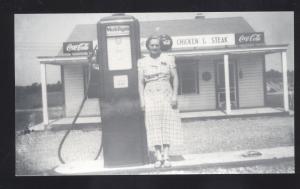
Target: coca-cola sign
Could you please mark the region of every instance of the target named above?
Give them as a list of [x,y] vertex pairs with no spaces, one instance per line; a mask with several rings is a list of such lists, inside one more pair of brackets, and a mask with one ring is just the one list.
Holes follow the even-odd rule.
[[80,42],[64,42],[63,45],[63,51],[64,53],[68,53],[85,52],[91,52],[93,49],[93,45],[92,41],[82,41]]
[[262,32],[254,32],[252,33],[236,33],[235,40],[236,38],[236,43],[237,45],[242,44],[249,44],[264,43],[264,33]]

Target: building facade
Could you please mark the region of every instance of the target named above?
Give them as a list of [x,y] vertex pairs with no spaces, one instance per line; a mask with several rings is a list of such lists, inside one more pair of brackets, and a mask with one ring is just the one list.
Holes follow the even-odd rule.
[[[223,18],[210,18],[198,17],[194,19],[184,20],[170,20],[162,21],[140,22],[141,44],[141,49],[142,55],[147,55],[145,44],[147,37],[154,34],[166,34],[171,36],[173,44],[172,49],[164,53],[175,56],[179,80],[178,102],[180,111],[185,112],[220,111],[226,115],[230,115],[236,110],[259,108],[266,108],[266,84],[264,76],[265,72],[265,55],[272,53],[280,53],[282,58],[283,78],[283,97],[284,105],[282,111],[288,111],[287,66],[286,53],[288,45],[284,44],[269,45],[265,44],[263,31],[254,31],[252,27],[241,17]],[[82,54],[72,55],[66,54],[61,50],[57,57],[38,57],[41,65],[43,92],[44,123],[48,124],[46,89],[45,68],[47,64],[56,65],[61,67],[62,80],[64,91],[65,107],[65,117],[72,117],[76,114],[84,95],[85,90],[87,90],[87,67],[89,60],[86,54]],[[97,32],[96,25],[77,25],[67,40],[69,42],[93,41],[97,45]],[[81,116],[101,116],[98,98],[89,98],[84,105]],[[92,61],[96,61],[94,56]]]

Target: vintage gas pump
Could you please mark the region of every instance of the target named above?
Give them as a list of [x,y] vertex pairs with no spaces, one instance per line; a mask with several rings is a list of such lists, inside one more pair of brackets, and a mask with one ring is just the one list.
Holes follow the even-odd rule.
[[146,156],[147,148],[143,113],[140,108],[139,102],[138,85],[137,61],[140,56],[140,43],[139,22],[134,17],[122,14],[117,14],[112,16],[103,18],[97,23],[98,45],[98,61],[100,69],[99,79],[100,85],[100,105],[102,125],[102,138],[104,161],[104,167],[115,167],[137,165],[143,164],[147,161]]

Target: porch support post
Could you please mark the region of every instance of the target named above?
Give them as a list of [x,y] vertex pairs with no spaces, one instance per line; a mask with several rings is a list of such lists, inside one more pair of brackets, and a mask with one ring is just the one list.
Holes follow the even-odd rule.
[[289,111],[289,103],[288,90],[288,86],[287,69],[287,53],[286,51],[282,51],[281,55],[282,61],[282,68],[283,84],[283,97],[284,107],[284,111]]
[[230,91],[230,87],[229,70],[229,56],[230,55],[226,54],[224,56],[224,68],[225,84],[225,96],[226,102],[225,100],[226,104],[226,114],[230,114],[231,112],[231,108]]
[[48,125],[49,121],[48,116],[48,112],[47,95],[47,89],[46,72],[46,64],[40,64],[41,72],[41,80],[42,96],[42,100],[43,116],[43,122],[46,129],[46,125]]

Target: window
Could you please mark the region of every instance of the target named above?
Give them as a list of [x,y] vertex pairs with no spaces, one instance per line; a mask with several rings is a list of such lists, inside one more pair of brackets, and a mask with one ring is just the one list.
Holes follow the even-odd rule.
[[178,70],[179,84],[178,93],[179,95],[190,94],[199,94],[199,85],[198,68],[198,64],[194,62],[180,61],[180,63],[177,63]]

